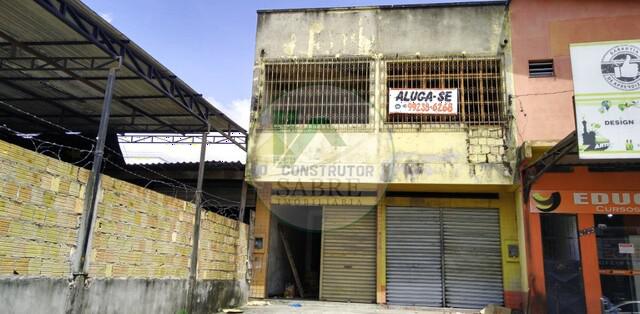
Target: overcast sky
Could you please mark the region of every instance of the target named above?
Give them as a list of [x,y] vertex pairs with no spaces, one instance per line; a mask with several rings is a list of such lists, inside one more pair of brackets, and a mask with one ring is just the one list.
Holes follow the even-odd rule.
[[[441,2],[458,2],[460,1],[358,0],[292,1],[288,0],[268,1],[253,0],[249,1],[185,0],[82,0],[90,7],[144,49],[217,107],[227,114],[243,127],[248,128],[249,99],[251,90],[253,57],[256,25],[256,9],[315,7],[352,6]],[[197,146],[181,146],[179,150],[174,146],[143,144],[145,145],[123,147],[125,153],[142,154],[149,156],[162,155],[166,161],[196,161],[199,155]],[[245,157],[241,150],[231,145],[215,145],[211,147],[208,159],[235,161],[239,160],[243,162]]]

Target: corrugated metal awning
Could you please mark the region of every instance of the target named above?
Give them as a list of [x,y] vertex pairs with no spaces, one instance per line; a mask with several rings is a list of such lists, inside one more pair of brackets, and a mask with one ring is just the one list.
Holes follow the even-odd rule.
[[170,71],[79,0],[48,0],[18,1],[0,0],[0,97],[0,124],[4,124],[22,132],[40,132],[53,131],[52,126],[32,116],[36,116],[79,132],[95,133],[98,127],[108,70],[121,57],[123,64],[117,76],[109,128],[111,132],[122,133],[149,132],[176,133],[193,133],[205,131],[207,121],[212,131],[222,133],[230,141],[244,147],[245,130],[215,107]]

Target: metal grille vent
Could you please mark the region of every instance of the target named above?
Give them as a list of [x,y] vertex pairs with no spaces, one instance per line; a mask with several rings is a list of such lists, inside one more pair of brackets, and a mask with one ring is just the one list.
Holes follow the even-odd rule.
[[365,125],[369,123],[370,62],[362,59],[332,60],[304,60],[286,61],[267,63],[265,67],[264,93],[258,118],[262,127],[325,125],[345,124],[350,125]]
[[386,62],[387,88],[458,89],[459,93],[459,113],[451,115],[401,114],[387,114],[387,124],[408,127],[413,124],[448,127],[465,125],[491,125],[502,124],[506,121],[502,66],[499,58],[492,57],[472,58],[447,58],[416,60],[395,60]]
[[529,60],[529,76],[533,78],[538,77],[548,77],[554,75],[554,68],[553,59],[546,59],[544,60]]

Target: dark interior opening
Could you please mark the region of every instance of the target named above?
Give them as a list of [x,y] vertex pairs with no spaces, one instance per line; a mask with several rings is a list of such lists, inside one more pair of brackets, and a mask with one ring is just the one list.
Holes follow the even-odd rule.
[[[318,206],[295,206],[273,205],[271,218],[267,280],[267,294],[269,298],[291,298],[318,299],[319,295],[320,266],[321,252],[322,208]],[[294,264],[302,287],[303,295],[300,294],[285,247],[285,242],[289,249],[289,253]]]

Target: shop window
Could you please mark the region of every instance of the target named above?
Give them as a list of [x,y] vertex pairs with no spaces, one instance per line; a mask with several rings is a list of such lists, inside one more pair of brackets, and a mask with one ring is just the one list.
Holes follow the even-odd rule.
[[393,113],[387,114],[387,124],[392,125],[398,125],[415,124],[437,126],[494,125],[506,123],[505,100],[502,63],[500,59],[495,57],[449,57],[451,58],[392,60],[386,62],[387,89],[458,89],[458,114],[433,114]]
[[346,125],[353,127],[369,124],[370,61],[365,59],[309,59],[307,60],[291,60],[267,62],[265,66],[262,96],[256,113],[257,125],[263,127],[307,126]]
[[529,60],[529,76],[532,78],[543,77],[547,77],[554,76],[554,64],[553,59],[545,59],[543,60]]

